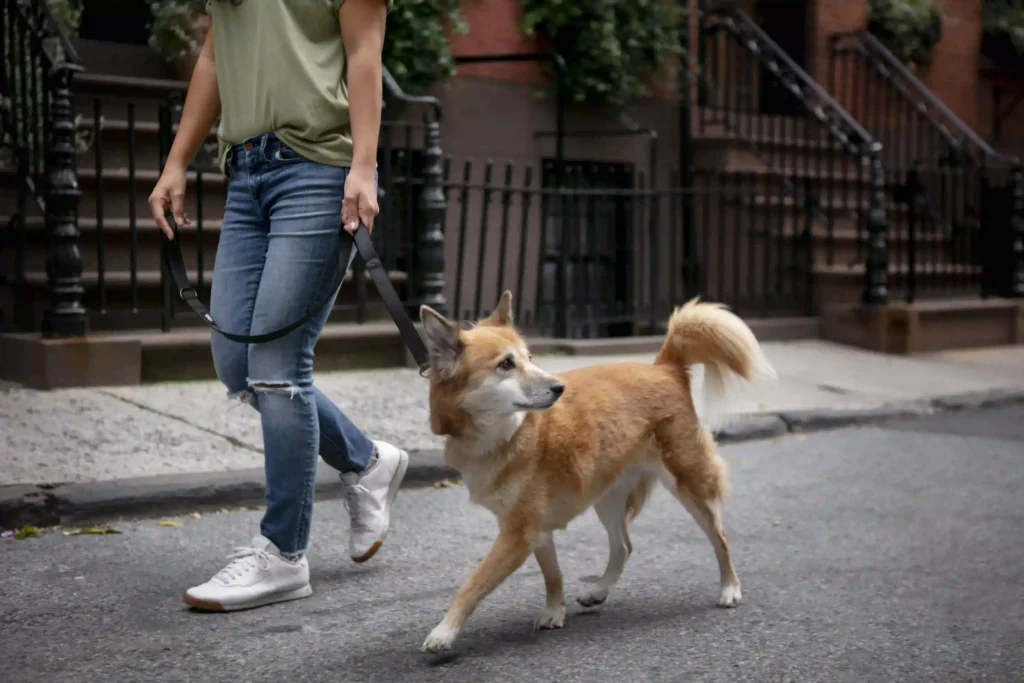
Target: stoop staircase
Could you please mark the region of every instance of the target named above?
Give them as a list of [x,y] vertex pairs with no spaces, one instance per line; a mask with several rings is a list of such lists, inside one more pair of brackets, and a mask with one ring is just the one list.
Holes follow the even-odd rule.
[[[787,278],[807,281],[809,313],[821,313],[828,307],[892,301],[981,310],[994,306],[981,296],[1016,297],[1024,295],[1021,261],[1024,201],[1019,161],[996,154],[947,109],[868,33],[832,41],[833,81],[826,90],[797,65],[741,8],[722,5],[703,8],[693,51],[701,68],[692,79],[696,96],[691,129],[694,166],[720,169],[739,185],[757,189],[738,202],[751,240],[760,240],[761,248],[786,254]],[[888,120],[875,113],[883,96]],[[765,113],[764,101],[773,102],[776,113]],[[858,67],[876,81],[855,72]]]

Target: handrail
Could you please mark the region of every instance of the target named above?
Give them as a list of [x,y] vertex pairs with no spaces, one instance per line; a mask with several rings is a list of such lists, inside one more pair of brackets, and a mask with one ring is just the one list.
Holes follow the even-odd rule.
[[[883,66],[908,84],[916,92],[901,91],[901,95],[907,99],[908,103],[926,115],[929,107],[940,114],[967,140],[980,150],[985,156],[1014,166],[1021,163],[1017,157],[1000,153],[969,127],[951,110],[900,61],[892,53],[877,37],[867,31],[834,34],[830,39],[834,44],[843,39],[853,39],[865,57],[883,62]],[[941,133],[950,136],[955,143],[960,143],[949,134],[947,127],[941,121],[931,120]],[[915,102],[914,96],[921,99]]]
[[[705,12],[705,26],[712,26],[711,22],[721,15],[725,18],[719,21],[739,41],[774,75],[784,80],[784,74],[777,64],[781,62],[795,82],[786,84],[790,90],[796,90],[812,115],[822,123],[828,125],[830,133],[852,153],[868,156],[881,152],[881,145],[801,67],[779,46],[744,12],[735,6],[725,5],[711,8]],[[812,107],[809,102],[808,92],[821,103]]]
[[440,122],[442,114],[442,110],[441,105],[438,99],[432,96],[413,96],[406,93],[397,82],[386,66],[382,66],[382,79],[383,87],[389,98],[409,104],[418,104],[428,106],[433,108],[435,116],[435,122]]

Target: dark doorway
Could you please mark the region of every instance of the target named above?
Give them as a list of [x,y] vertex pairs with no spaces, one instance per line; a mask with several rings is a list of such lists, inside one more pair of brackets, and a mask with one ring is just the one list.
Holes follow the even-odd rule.
[[[754,18],[769,36],[797,65],[806,70],[808,54],[808,29],[810,13],[808,0],[755,0],[754,11]],[[767,70],[762,69],[759,108],[762,113],[774,115],[795,116],[804,114],[801,103],[775,80]]]
[[146,45],[150,35],[146,25],[152,21],[150,3],[139,0],[85,0],[82,4],[82,14],[79,34],[81,38],[86,39],[134,45]]

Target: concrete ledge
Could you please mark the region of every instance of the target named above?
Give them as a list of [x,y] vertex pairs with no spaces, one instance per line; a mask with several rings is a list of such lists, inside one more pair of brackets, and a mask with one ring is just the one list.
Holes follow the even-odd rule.
[[45,390],[70,387],[111,386],[140,383],[142,348],[138,340],[100,335],[79,338],[45,339],[38,335],[7,334],[0,336],[0,379],[17,382],[31,388]]
[[[13,528],[27,524],[43,526],[130,516],[156,515],[208,510],[234,506],[262,504],[264,500],[264,468],[252,468],[243,470],[151,476],[97,482],[33,485],[0,486],[0,528]],[[410,452],[410,464],[402,487],[422,487],[446,478],[457,479],[459,475],[444,462],[442,454],[436,451]],[[336,472],[322,463],[317,472],[316,499],[336,499],[343,494],[343,486]]]
[[857,305],[826,306],[823,312],[823,333],[825,339],[883,353],[906,354],[1024,343],[1024,302],[1008,299],[967,299],[960,300],[924,301],[907,304],[898,302],[876,307]]
[[775,437],[789,432],[789,427],[785,421],[777,415],[773,414],[738,415],[716,434],[716,440],[720,443],[733,443]]
[[894,403],[846,409],[825,409],[802,411],[791,411],[779,413],[779,418],[786,423],[789,432],[801,433],[861,424],[873,423],[887,420],[928,415],[935,412],[935,407],[931,401],[910,401],[912,402]]

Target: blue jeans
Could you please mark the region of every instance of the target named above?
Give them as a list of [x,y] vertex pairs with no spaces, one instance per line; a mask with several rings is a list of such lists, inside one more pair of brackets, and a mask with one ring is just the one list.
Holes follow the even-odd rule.
[[[303,316],[328,294],[338,270],[341,244],[340,219],[347,168],[327,166],[303,158],[270,133],[246,140],[232,148],[226,170],[229,177],[225,211],[212,280],[211,313],[223,329],[244,334],[259,334],[278,329]],[[231,397],[238,397],[260,412],[265,450],[266,508],[260,530],[285,556],[296,557],[308,551],[318,454],[332,467],[344,473],[365,471],[374,453],[374,444],[312,383],[313,349],[333,305],[333,300],[318,315],[283,338],[263,344],[243,345],[212,332],[212,353],[216,371]]]

